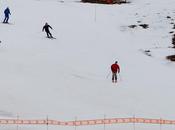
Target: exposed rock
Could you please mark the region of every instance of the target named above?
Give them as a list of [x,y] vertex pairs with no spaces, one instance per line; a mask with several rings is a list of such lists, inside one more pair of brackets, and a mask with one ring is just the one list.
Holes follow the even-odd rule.
[[172,40],[172,43],[175,47],[175,35],[174,33]]
[[171,19],[171,17],[169,16],[166,17],[167,19]]
[[127,27],[132,28],[134,28],[138,26],[136,25],[130,25]]
[[175,61],[175,55],[169,55],[171,56],[168,56],[165,58],[171,61]]
[[141,21],[137,21],[137,23],[141,23]]
[[149,25],[147,24],[142,24],[138,25],[145,29],[149,28]]

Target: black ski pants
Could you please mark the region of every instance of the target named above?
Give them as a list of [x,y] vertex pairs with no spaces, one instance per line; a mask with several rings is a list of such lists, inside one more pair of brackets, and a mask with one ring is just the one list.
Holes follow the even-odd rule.
[[9,17],[5,17],[3,23],[8,23]]
[[112,81],[117,81],[117,73],[112,72]]
[[50,31],[46,31],[47,36],[48,38],[52,38],[52,33],[51,35]]

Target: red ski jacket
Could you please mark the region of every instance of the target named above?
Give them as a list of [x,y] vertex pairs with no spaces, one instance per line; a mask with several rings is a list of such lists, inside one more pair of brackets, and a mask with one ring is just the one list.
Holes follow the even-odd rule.
[[120,73],[120,68],[118,64],[112,64],[111,67],[111,71],[114,73],[118,73],[116,72]]

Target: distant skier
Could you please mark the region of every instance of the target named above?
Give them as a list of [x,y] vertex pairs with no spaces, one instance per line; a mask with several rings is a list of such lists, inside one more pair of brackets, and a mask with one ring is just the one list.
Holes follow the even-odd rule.
[[120,65],[119,67],[117,60],[115,63],[111,65],[112,77],[112,82],[115,82],[116,84],[117,80],[117,73],[120,73]]
[[44,26],[43,27],[42,31],[45,31],[47,35],[48,38],[53,38],[52,34],[50,33],[49,28],[53,29],[52,28],[47,22],[46,22]]
[[7,7],[4,11],[5,17],[3,23],[8,23],[9,17],[9,15],[11,15],[9,7]]

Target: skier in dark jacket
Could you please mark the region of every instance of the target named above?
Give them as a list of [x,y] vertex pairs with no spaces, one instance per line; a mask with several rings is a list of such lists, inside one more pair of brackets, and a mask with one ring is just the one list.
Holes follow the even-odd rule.
[[11,15],[9,7],[7,7],[4,11],[5,17],[3,23],[8,23],[9,17],[9,15]]
[[115,63],[111,65],[112,77],[112,82],[117,82],[117,73],[120,73],[120,68],[117,61]]
[[48,23],[44,23],[46,24],[44,25],[42,31],[45,31],[47,35],[48,38],[53,38],[52,34],[50,33],[49,28],[53,29],[52,28]]

